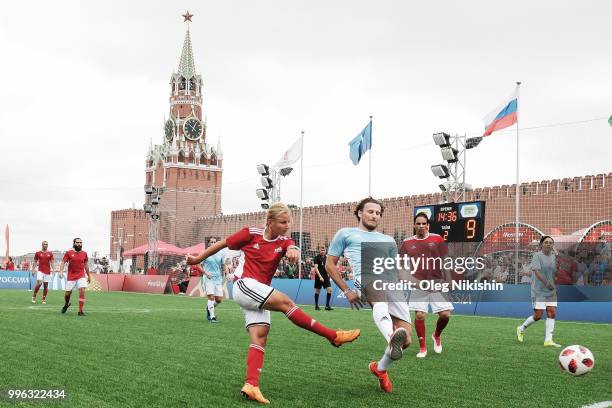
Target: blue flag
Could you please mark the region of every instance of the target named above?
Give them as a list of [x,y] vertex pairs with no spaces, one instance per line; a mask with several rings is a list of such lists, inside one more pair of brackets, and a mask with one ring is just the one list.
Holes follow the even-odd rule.
[[362,131],[362,132],[349,142],[349,147],[350,149],[349,154],[350,158],[354,165],[357,165],[363,156],[367,151],[371,149],[372,143],[372,122],[370,121],[366,127]]

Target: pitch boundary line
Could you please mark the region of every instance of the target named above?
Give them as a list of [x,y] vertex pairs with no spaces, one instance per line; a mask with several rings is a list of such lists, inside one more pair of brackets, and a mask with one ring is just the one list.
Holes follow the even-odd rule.
[[603,402],[598,402],[593,404],[587,405],[582,406],[581,408],[605,408],[612,407],[612,401],[601,401]]

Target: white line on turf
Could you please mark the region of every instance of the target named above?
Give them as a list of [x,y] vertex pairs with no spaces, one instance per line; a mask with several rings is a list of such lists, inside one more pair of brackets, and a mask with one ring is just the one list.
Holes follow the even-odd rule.
[[585,405],[580,408],[605,408],[612,407],[612,401],[602,401],[604,402],[600,402],[589,405]]
[[[112,313],[150,313],[152,309],[140,308],[125,308],[113,307],[95,306],[86,308],[87,311],[97,312]],[[49,311],[56,312],[58,307],[43,306],[28,306],[27,309],[35,310],[40,311]]]

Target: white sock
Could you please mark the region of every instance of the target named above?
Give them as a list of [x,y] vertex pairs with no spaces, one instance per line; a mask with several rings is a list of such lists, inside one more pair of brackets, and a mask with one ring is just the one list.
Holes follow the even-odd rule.
[[208,300],[208,303],[207,308],[210,314],[211,319],[216,317],[215,316],[214,310],[215,308],[215,301],[213,300]]
[[385,302],[378,302],[373,304],[372,309],[373,319],[379,330],[382,333],[388,343],[393,333],[393,325],[391,317],[388,310],[388,304]]
[[387,348],[384,353],[380,360],[378,361],[377,366],[378,370],[381,371],[387,371],[389,367],[393,361],[390,357],[389,353],[389,349]]
[[533,316],[529,316],[521,326],[520,326],[522,331],[526,330],[526,328],[535,322]]
[[546,321],[546,330],[545,341],[551,341],[553,340],[553,336],[555,321],[555,319],[551,318],[547,318]]

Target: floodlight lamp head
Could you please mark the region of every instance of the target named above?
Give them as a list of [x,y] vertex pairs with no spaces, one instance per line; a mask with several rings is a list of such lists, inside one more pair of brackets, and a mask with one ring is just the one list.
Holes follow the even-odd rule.
[[434,142],[437,146],[443,147],[450,146],[450,135],[444,132],[441,132],[433,134],[433,138]]
[[258,198],[262,200],[268,200],[269,198],[269,196],[267,190],[263,189],[256,189],[256,193]]
[[262,176],[260,180],[263,187],[267,189],[273,188],[273,182],[271,178],[266,176]]
[[148,184],[144,186],[144,190],[147,195],[153,194],[154,190],[154,187]]
[[448,178],[450,175],[448,168],[444,165],[433,165],[432,167],[431,165],[431,170],[434,175],[434,176],[438,177],[442,179]]
[[146,214],[150,214],[152,211],[152,206],[149,204],[144,204],[143,207],[143,209]]
[[449,163],[454,163],[458,161],[458,150],[450,147],[443,147],[442,149],[441,147],[441,152],[443,159],[447,161]]
[[263,176],[267,176],[270,174],[269,171],[269,166],[265,164],[258,164],[256,167],[257,170],[259,174]]
[[269,204],[265,203],[262,203],[261,206],[261,208],[265,210],[269,209]]
[[466,140],[465,147],[467,149],[471,149],[477,147],[483,139],[482,137],[471,137],[473,138],[469,138]]
[[288,175],[292,172],[293,168],[291,167],[284,167],[286,168],[281,168],[279,172],[280,172],[280,175],[284,177]]

